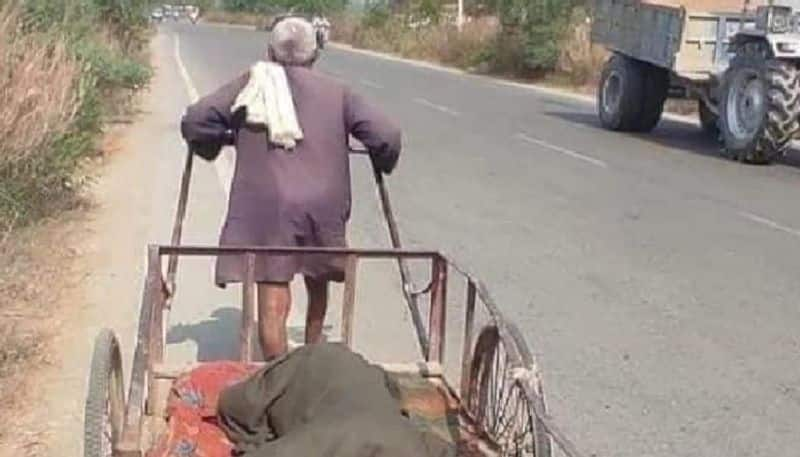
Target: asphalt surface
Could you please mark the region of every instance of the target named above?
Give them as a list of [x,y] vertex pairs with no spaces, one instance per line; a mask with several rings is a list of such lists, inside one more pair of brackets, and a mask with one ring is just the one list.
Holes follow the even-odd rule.
[[[411,246],[440,248],[468,266],[488,283],[506,316],[519,325],[543,368],[550,410],[583,449],[599,456],[796,456],[799,444],[800,394],[800,206],[797,202],[800,162],[795,156],[770,167],[746,166],[718,157],[716,144],[690,124],[666,121],[651,135],[630,136],[600,130],[593,104],[553,94],[331,48],[325,51],[317,69],[351,85],[386,109],[405,129],[405,151],[390,184],[405,241]],[[206,93],[243,71],[264,52],[265,33],[208,26],[178,26],[168,32],[180,36],[181,55],[199,93]],[[354,173],[355,226],[366,245],[385,245],[385,232],[374,206],[374,192],[367,172]],[[354,160],[354,171],[365,168]]]
[[[520,327],[541,365],[550,412],[588,456],[797,457],[800,441],[800,215],[797,192],[800,181],[800,159],[794,156],[767,168],[743,165],[718,157],[715,143],[690,124],[666,121],[651,135],[626,135],[600,130],[592,103],[556,93],[390,60],[332,47],[325,50],[317,69],[351,85],[395,117],[405,129],[405,152],[389,183],[406,245],[440,249],[467,266],[488,284],[505,315]],[[116,165],[116,176],[139,180],[146,173],[148,183],[124,212],[134,221],[151,221],[118,245],[133,244],[112,263],[128,280],[102,278],[100,283],[137,290],[141,268],[121,264],[119,259],[141,258],[142,240],[167,241],[183,156],[176,121],[193,93],[206,94],[242,72],[263,53],[267,36],[260,32],[214,26],[177,24],[163,27],[154,47],[159,72],[148,111],[135,130],[135,145],[142,156]],[[210,282],[211,266],[208,262],[182,263],[179,299],[172,314],[171,353],[184,360],[225,356],[235,349],[235,333],[222,330],[237,325],[238,292],[197,285]],[[356,347],[377,359],[414,359],[413,339],[391,264],[358,271],[364,291],[357,309]],[[225,205],[224,179],[212,165],[197,166],[185,240],[194,243],[215,243]],[[354,211],[351,228],[354,246],[387,246],[369,170],[361,157],[352,159]],[[117,328],[130,340],[135,327],[135,299]],[[458,307],[455,303],[450,324],[458,326]],[[333,335],[337,324],[335,309],[330,320]],[[303,316],[299,305],[293,323]]]

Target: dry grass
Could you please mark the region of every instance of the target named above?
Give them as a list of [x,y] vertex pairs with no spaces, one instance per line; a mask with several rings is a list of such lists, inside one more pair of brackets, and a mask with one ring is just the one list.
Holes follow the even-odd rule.
[[[434,61],[467,69],[487,69],[489,56],[494,56],[495,61],[504,53],[506,44],[499,35],[499,23],[495,17],[486,16],[467,23],[460,33],[451,25],[444,25],[415,29],[404,26],[402,17],[394,17],[381,27],[365,27],[354,16],[344,15],[334,19],[333,38],[360,47],[397,54],[407,57]],[[605,50],[590,43],[590,25],[584,10],[578,9],[573,14],[572,23],[560,46],[561,52],[558,63],[550,80],[569,86],[590,86],[596,82],[607,54]],[[518,55],[511,55],[509,59],[520,59]],[[504,68],[513,68],[513,65],[498,65]]]
[[6,6],[0,13],[0,139],[0,167],[10,166],[31,156],[47,146],[49,142],[65,131],[75,116],[79,105],[75,86],[80,70],[78,63],[68,54],[63,44],[43,39],[39,36],[17,34],[18,17],[15,11]]
[[19,220],[25,218],[24,210],[20,208],[26,198],[20,190],[39,185],[37,180],[45,174],[40,173],[41,159],[57,139],[71,127],[80,105],[77,87],[81,71],[79,64],[61,42],[47,36],[36,34],[21,34],[18,26],[19,16],[9,3],[0,10],[0,178],[0,209],[0,246],[4,243]]
[[494,39],[498,28],[490,21],[477,21],[465,25],[461,33],[453,25],[443,24],[414,29],[406,26],[400,18],[391,20],[381,27],[364,27],[354,16],[343,15],[333,19],[332,39],[358,47],[391,53],[406,57],[432,61],[464,68],[469,68],[477,64],[481,56]]
[[361,26],[360,18],[352,14],[339,14],[330,18],[332,25],[330,38],[335,41],[338,41],[344,43],[353,44]]
[[591,26],[587,19],[588,17],[585,12],[579,9],[574,12],[568,31],[562,42],[561,51],[557,65],[556,72],[564,77],[569,84],[576,86],[593,86],[597,84],[604,63],[608,56],[608,52],[602,47],[593,45],[590,38]]

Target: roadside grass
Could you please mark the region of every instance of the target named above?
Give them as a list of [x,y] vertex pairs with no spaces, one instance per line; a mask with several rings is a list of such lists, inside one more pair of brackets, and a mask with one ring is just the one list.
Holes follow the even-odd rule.
[[591,26],[586,13],[582,10],[576,9],[573,14],[570,24],[562,39],[559,56],[555,69],[554,75],[565,79],[567,84],[579,87],[595,87],[599,81],[600,74],[603,66],[609,54],[603,47],[595,45],[591,42]]
[[12,423],[16,405],[23,407],[26,377],[45,363],[50,339],[64,310],[56,309],[58,297],[65,290],[61,286],[75,257],[65,234],[72,219],[85,217],[85,190],[92,177],[101,154],[100,143],[110,120],[127,113],[136,91],[147,84],[151,73],[146,56],[149,28],[142,16],[131,13],[131,5],[144,5],[144,0],[129,0],[124,11],[103,0],[0,0],[0,402],[7,406],[0,415],[0,443],[12,435],[5,426]]
[[247,12],[216,10],[210,10],[203,14],[203,18],[204,22],[227,24],[251,26],[262,30],[272,22],[273,16],[266,15]]
[[0,60],[3,69],[0,74],[0,167],[0,244],[7,241],[13,228],[52,210],[64,201],[54,198],[67,177],[63,155],[59,149],[59,140],[65,137],[76,117],[83,97],[78,88],[81,69],[76,57],[68,52],[64,44],[48,37],[21,33],[17,25],[21,18],[16,10],[6,7],[0,13]]
[[[97,152],[97,142],[109,117],[119,113],[132,92],[146,84],[151,71],[141,60],[141,41],[145,40],[145,30],[120,31],[120,25],[97,23],[103,16],[86,17],[85,1],[32,0],[24,3],[8,2],[0,11],[0,148],[0,244],[7,241],[14,230],[75,206],[92,171],[85,166]],[[77,12],[83,15],[81,20],[64,20]]]
[[[500,33],[499,19],[494,16],[478,17],[465,24],[460,32],[451,24],[444,21],[427,25],[410,25],[409,16],[402,14],[393,14],[381,8],[376,8],[361,14],[342,12],[329,15],[333,25],[331,39],[354,47],[388,53],[408,58],[430,61],[470,71],[530,81],[545,81],[556,85],[575,88],[590,85],[596,82],[607,54],[604,50],[591,44],[589,37],[590,29],[584,9],[575,9],[568,28],[558,43],[558,59],[552,71],[533,73],[519,69],[517,63],[526,59],[516,41],[512,43]],[[271,15],[240,11],[209,10],[202,19],[206,22],[252,26],[262,30],[275,18]]]
[[461,32],[451,25],[444,24],[415,28],[410,28],[400,20],[391,20],[376,26],[360,23],[354,18],[343,16],[334,19],[333,39],[350,44],[355,47],[385,52],[411,58],[432,61],[465,69],[472,69],[480,65],[494,40],[496,29],[492,24],[482,22],[465,25]]

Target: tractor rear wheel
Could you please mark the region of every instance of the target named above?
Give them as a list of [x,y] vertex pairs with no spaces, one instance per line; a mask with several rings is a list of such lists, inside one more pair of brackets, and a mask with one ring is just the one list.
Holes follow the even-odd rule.
[[750,43],[743,46],[732,60],[725,76],[720,107],[720,126],[725,150],[734,159],[749,163],[766,164],[783,155],[800,128],[798,117],[800,113],[800,70],[792,63],[772,58],[768,47],[761,43]]

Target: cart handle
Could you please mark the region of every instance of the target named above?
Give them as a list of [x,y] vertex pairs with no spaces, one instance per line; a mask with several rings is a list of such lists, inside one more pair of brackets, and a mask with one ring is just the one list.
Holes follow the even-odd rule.
[[[429,343],[424,323],[417,298],[419,294],[424,293],[426,289],[420,290],[415,289],[406,260],[398,257],[398,266],[401,278],[403,295],[408,306],[417,335],[421,353],[423,357],[427,358],[429,354]],[[187,150],[186,159],[182,175],[178,202],[171,240],[171,246],[180,246],[187,207],[188,196],[192,173],[194,153],[190,146]],[[383,174],[371,160],[373,175],[377,187],[383,215],[389,231],[391,244],[394,249],[402,249],[397,221],[394,216],[388,191]],[[175,281],[178,263],[178,254],[169,255],[166,278],[165,291],[167,298],[164,305],[169,309],[171,297],[175,294]],[[371,155],[367,149],[351,147],[349,152],[360,155]]]
[[[171,245],[177,246],[181,245],[182,231],[187,209],[188,196],[192,173],[194,154],[192,148],[188,146],[184,168],[182,174],[178,203],[171,238]],[[170,305],[170,298],[175,294],[175,281],[178,263],[178,255],[174,254],[169,256],[166,277],[166,296],[165,305],[168,309]]]
[[[428,359],[430,345],[417,298],[419,294],[427,292],[428,288],[420,290],[415,289],[405,257],[397,259],[402,286],[403,295],[408,306],[417,335],[419,347],[423,357]],[[381,207],[389,232],[391,244],[394,249],[402,249],[402,245],[397,222],[392,208],[387,186],[383,174],[372,160],[371,154],[367,149],[350,147],[350,153],[362,155],[369,155],[373,172],[373,176],[378,190]]]

